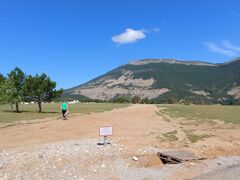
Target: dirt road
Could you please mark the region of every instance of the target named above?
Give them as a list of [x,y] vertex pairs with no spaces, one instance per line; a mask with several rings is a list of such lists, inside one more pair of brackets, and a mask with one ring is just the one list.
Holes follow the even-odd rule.
[[53,142],[71,139],[86,138],[97,138],[99,134],[99,127],[106,125],[112,125],[113,127],[114,134],[113,138],[118,138],[123,139],[124,142],[132,144],[131,142],[134,141],[133,145],[144,144],[146,143],[141,140],[148,137],[144,135],[146,135],[154,129],[163,128],[169,129],[171,127],[163,121],[162,122],[160,117],[156,113],[157,109],[155,106],[141,105],[135,105],[127,108],[117,109],[111,111],[100,113],[96,113],[84,115],[74,115],[70,116],[68,120],[64,121],[59,119],[47,119],[43,122],[30,124],[26,124],[9,127],[0,129],[0,136],[2,137],[0,140],[0,147],[5,149],[6,148],[15,148],[21,146]]

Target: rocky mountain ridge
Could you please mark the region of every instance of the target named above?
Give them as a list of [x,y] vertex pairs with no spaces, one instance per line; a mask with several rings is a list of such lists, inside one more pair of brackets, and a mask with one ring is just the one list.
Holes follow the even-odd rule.
[[65,91],[65,95],[71,95],[75,97],[80,96],[85,96],[91,99],[108,100],[123,96],[131,97],[138,96],[141,98],[147,98],[152,100],[155,102],[166,102],[170,99],[174,101],[178,101],[185,98],[191,99],[194,102],[199,103],[203,102],[210,103],[216,103],[228,101],[232,101],[240,99],[240,58],[237,58],[231,61],[221,64],[215,64],[198,61],[180,61],[173,59],[148,59],[133,61],[125,65],[119,67],[82,85],[70,89]]

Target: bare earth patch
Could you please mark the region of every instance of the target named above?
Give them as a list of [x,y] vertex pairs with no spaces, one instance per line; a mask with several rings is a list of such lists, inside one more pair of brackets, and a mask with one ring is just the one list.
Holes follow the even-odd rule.
[[[197,124],[180,118],[172,118],[164,114],[159,114],[159,108],[153,105],[133,105],[126,108],[118,109],[102,113],[80,114],[72,116],[66,121],[54,118],[49,118],[48,121],[42,121],[32,124],[24,124],[4,128],[0,128],[0,179],[32,179],[36,178],[47,179],[154,179],[178,179],[204,177],[203,174],[207,174],[230,167],[239,167],[240,163],[240,129],[239,125],[235,125],[215,122],[214,124],[204,123]],[[191,162],[175,165],[163,165],[157,156],[157,152],[170,149],[175,150],[182,150],[190,152],[199,157],[204,157],[209,159],[205,161]],[[106,147],[98,146],[97,143],[103,141],[98,135],[98,128],[104,125],[113,125],[113,135],[110,139],[112,144]],[[194,137],[194,141],[189,140],[189,132]],[[132,159],[135,155],[138,159],[138,162]]]
[[233,96],[238,99],[240,98],[240,86],[232,88],[229,92],[228,90],[228,94]]
[[80,94],[88,97],[94,99],[109,100],[113,98],[117,95],[124,95],[139,96],[143,98],[147,98],[152,99],[157,97],[160,95],[165,93],[169,91],[169,89],[165,88],[156,89],[152,88],[153,83],[154,85],[155,80],[152,78],[148,79],[144,79],[140,78],[139,79],[135,78],[132,77],[133,73],[132,71],[122,71],[122,75],[118,78],[116,79],[109,77],[101,78],[97,81],[89,84],[82,88],[77,89],[72,93],[75,94]]

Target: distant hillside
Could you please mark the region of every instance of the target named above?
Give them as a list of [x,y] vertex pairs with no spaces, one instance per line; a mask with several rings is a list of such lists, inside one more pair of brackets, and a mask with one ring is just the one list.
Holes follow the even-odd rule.
[[65,91],[64,96],[66,97],[71,96],[78,97],[79,95],[93,99],[108,100],[118,97],[123,96],[131,97],[138,96],[141,98],[147,98],[156,103],[178,102],[182,99],[188,99],[195,103],[224,103],[229,104],[234,103],[238,103],[240,98],[240,57],[231,61],[221,64],[214,64],[205,62],[187,61],[178,61],[174,59],[147,59],[131,62],[130,63],[119,67],[82,85],[73,88]]

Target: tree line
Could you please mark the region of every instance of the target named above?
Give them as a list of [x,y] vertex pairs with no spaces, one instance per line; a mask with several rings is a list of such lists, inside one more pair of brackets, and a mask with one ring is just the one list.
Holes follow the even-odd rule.
[[26,75],[19,67],[15,67],[5,78],[1,73],[0,76],[0,103],[3,104],[10,104],[13,110],[13,105],[15,105],[15,110],[16,112],[20,112],[19,107],[19,103],[24,101],[25,102],[29,102],[33,101],[37,103],[38,107],[38,112],[42,113],[42,102],[52,101],[56,98],[61,97],[59,96],[63,93],[63,89],[56,90],[56,82],[52,81],[51,78],[44,73],[40,74],[41,75],[37,74],[34,76],[30,75]]

